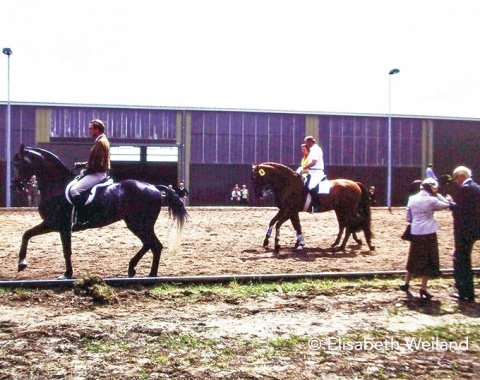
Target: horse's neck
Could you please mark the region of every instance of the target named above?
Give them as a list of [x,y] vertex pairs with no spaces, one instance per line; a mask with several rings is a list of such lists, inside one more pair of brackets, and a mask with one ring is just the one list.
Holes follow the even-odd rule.
[[271,181],[271,187],[275,189],[280,191],[286,188],[291,185],[293,178],[291,174],[281,168],[277,168],[277,173],[279,173],[279,175],[275,177],[275,180]]
[[63,187],[73,176],[68,169],[50,164],[41,167],[37,167],[36,174],[37,179],[38,187],[40,191],[44,191],[48,189],[53,189],[57,187]]

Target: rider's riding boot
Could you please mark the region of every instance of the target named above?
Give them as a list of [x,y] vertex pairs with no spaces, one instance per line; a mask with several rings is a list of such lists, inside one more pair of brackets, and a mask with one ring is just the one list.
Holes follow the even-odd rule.
[[314,189],[312,190],[310,190],[311,197],[312,199],[310,211],[312,213],[320,211],[320,203],[319,203],[317,191]]
[[75,209],[74,212],[74,217],[72,222],[71,231],[74,232],[84,230],[88,228],[89,226],[89,222],[81,220],[81,215],[83,214],[84,202],[80,194],[72,197],[72,205],[73,203]]

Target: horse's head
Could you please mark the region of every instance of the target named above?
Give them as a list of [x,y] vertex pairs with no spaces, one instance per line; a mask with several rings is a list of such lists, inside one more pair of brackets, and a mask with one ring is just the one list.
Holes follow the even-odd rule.
[[36,175],[39,187],[47,186],[59,182],[64,181],[67,177],[72,175],[71,171],[67,169],[57,156],[50,152],[40,148],[25,147],[22,143],[18,153],[14,154],[13,165],[15,176],[13,182],[18,187],[22,187],[30,181],[33,175]]
[[252,181],[254,194],[259,198],[263,198],[265,194],[265,189],[270,190],[274,193],[281,191],[286,187],[291,185],[297,181],[301,184],[301,177],[290,168],[281,164],[273,162],[268,162],[264,163],[252,165]]
[[257,198],[262,199],[264,195],[264,188],[268,185],[267,174],[268,169],[264,168],[265,165],[261,164],[252,164],[252,176],[253,192]]
[[29,181],[35,173],[35,169],[32,160],[29,156],[28,149],[22,144],[21,144],[19,152],[14,155],[13,165],[15,176],[13,180],[14,185],[18,188],[23,188]]

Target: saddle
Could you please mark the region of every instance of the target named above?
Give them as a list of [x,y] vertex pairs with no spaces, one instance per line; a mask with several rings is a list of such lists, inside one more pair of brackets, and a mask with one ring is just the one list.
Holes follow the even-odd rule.
[[304,204],[303,211],[308,211],[315,212],[319,207],[318,200],[316,196],[320,194],[325,194],[325,195],[330,193],[331,185],[330,181],[328,180],[326,174],[320,181],[313,189],[309,189],[310,176],[308,174],[304,185],[308,192],[306,199]]
[[[108,186],[112,184],[113,184],[113,179],[110,177],[106,177],[106,178],[82,194],[80,195],[83,197],[87,197],[87,198],[84,204],[86,205],[92,202],[96,194],[98,189]],[[65,196],[67,200],[70,204],[73,204],[71,199],[70,190],[73,185],[79,181],[78,177],[75,178],[75,179],[68,184],[65,190]]]

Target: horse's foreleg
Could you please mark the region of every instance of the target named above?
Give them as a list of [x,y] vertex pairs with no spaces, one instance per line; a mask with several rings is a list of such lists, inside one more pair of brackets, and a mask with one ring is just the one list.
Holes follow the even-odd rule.
[[273,226],[269,225],[269,226],[266,233],[263,243],[263,247],[267,247],[269,243],[269,239],[271,235],[273,228]]
[[18,271],[24,270],[28,266],[26,259],[28,243],[31,238],[40,235],[54,231],[54,229],[46,227],[45,222],[43,222],[38,225],[28,230],[23,234],[22,238],[22,242],[19,254]]
[[274,253],[275,255],[279,254],[280,248],[280,231],[281,227],[289,218],[290,217],[280,216],[275,226],[275,238]]
[[61,276],[57,278],[60,280],[73,278],[73,270],[71,258],[72,254],[71,241],[71,232],[69,229],[60,231],[60,235],[62,243],[64,259],[65,261],[65,273]]
[[278,220],[280,216],[280,211],[278,211],[276,215],[273,217],[269,223],[269,228],[268,226],[267,232],[264,239],[263,244],[264,247],[267,247],[269,243],[269,239],[271,236],[273,226]]

